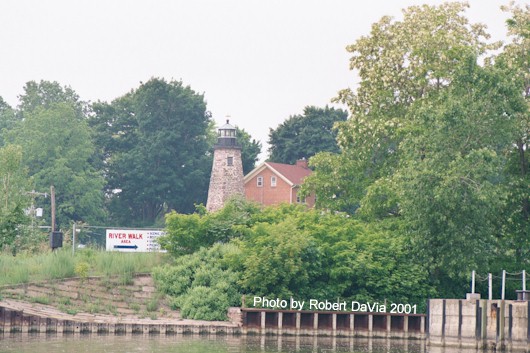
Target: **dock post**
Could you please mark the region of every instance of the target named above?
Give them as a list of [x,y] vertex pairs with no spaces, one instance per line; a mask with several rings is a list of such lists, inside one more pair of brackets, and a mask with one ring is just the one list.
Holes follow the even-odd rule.
[[498,339],[500,343],[500,348],[504,350],[505,344],[505,300],[502,300],[500,304],[498,319],[499,321],[499,335]]
[[260,314],[260,327],[263,334],[265,332],[266,322],[266,313],[263,311],[261,311]]
[[282,334],[283,324],[283,312],[278,312],[278,335],[280,335]]
[[10,310],[8,309],[4,309],[4,328],[3,332],[6,333],[7,333],[11,332],[12,328],[12,324],[11,326],[12,320],[12,315]]
[[369,336],[372,336],[373,334],[373,314],[369,314],[368,317],[368,328]]
[[526,304],[526,341],[527,349],[530,345],[530,301],[527,301]]
[[485,344],[487,340],[487,310],[488,302],[489,301],[486,300],[482,301],[481,312],[481,321],[482,319],[481,326],[481,337],[482,341],[481,348],[484,347]]
[[445,338],[446,320],[446,299],[443,299],[442,302],[442,323],[441,330],[442,342],[445,342]]
[[332,315],[332,335],[335,336],[336,336],[337,332],[337,315],[338,314],[334,313]]
[[314,313],[313,316],[313,334],[316,335],[318,334],[318,323],[319,317],[318,313]]
[[295,318],[296,324],[295,322],[296,333],[297,337],[298,337],[300,333],[301,323],[301,313],[299,312],[297,312]]
[[64,327],[65,325],[64,320],[58,319],[57,324],[57,334],[61,334],[61,336],[64,332]]
[[350,335],[353,336],[354,334],[355,329],[354,324],[355,320],[354,319],[354,314],[350,314]]

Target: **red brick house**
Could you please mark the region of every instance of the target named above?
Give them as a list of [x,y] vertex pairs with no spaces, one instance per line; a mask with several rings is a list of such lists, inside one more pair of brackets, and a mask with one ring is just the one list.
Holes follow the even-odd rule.
[[257,167],[244,177],[244,190],[246,199],[260,203],[267,206],[283,203],[287,203],[291,204],[298,203],[305,204],[309,207],[313,207],[315,202],[315,197],[312,195],[303,200],[298,194],[300,187],[303,182],[304,178],[311,174],[311,170],[307,167],[307,160],[300,160],[294,165],[284,164],[280,163],[266,162]]

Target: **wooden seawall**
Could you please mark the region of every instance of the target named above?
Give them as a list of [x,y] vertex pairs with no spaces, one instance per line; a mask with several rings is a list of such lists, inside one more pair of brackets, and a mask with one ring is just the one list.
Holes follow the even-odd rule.
[[374,337],[420,339],[425,338],[425,314],[413,315],[378,313],[353,313],[302,311],[291,311],[239,308],[230,308],[228,314],[230,322],[214,322],[191,320],[157,320],[132,318],[128,319],[108,316],[85,314],[70,315],[56,312],[46,312],[46,307],[34,304],[18,308],[11,302],[2,301],[0,305],[0,333],[42,333],[65,334],[158,334],[162,335],[175,334],[248,334],[347,337]]
[[242,327],[243,333],[290,335],[316,335],[350,337],[375,337],[421,339],[425,339],[426,316],[422,314],[399,314],[358,312],[354,313],[344,312],[310,311],[275,310],[242,308]]
[[180,319],[162,319],[154,320],[150,319],[124,318],[101,315],[82,314],[70,315],[53,310],[41,305],[20,303],[5,300],[0,303],[0,339],[2,334],[21,333],[79,334],[158,334],[162,335],[191,333],[192,334],[241,334],[242,330],[238,324],[231,322],[215,322]]

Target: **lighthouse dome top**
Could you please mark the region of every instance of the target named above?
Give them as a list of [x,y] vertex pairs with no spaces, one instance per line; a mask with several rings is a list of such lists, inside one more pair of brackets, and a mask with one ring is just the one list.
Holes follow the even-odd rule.
[[229,120],[227,119],[225,124],[218,129],[218,139],[217,144],[213,147],[217,148],[222,147],[227,147],[240,148],[237,142],[236,137],[236,127],[230,124]]
[[221,137],[235,137],[236,135],[236,128],[232,125],[229,123],[229,119],[227,119],[225,124],[218,129],[218,136]]

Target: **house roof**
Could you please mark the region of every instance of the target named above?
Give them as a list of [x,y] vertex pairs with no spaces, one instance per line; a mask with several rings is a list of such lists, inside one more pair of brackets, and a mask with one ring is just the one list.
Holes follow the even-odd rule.
[[305,177],[306,177],[312,173],[311,169],[300,166],[279,163],[269,162],[264,162],[249,173],[244,177],[244,182],[246,183],[263,170],[267,168],[269,169],[279,177],[286,181],[290,186],[301,185]]

